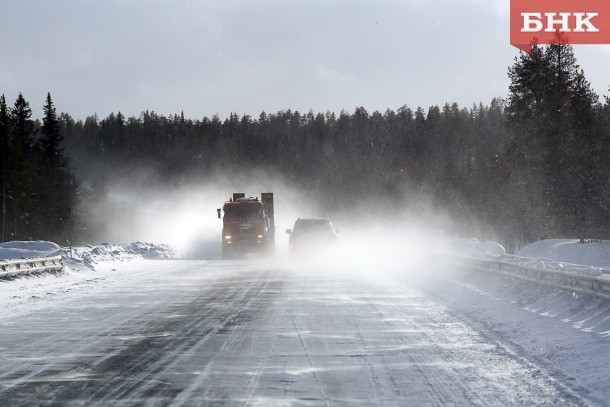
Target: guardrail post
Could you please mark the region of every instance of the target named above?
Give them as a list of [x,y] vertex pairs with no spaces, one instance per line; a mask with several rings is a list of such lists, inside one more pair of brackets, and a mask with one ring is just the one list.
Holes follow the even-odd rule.
[[571,292],[577,292],[610,300],[610,280],[606,278],[610,272],[601,269],[602,278],[596,275],[583,274],[570,271],[535,268],[533,267],[500,260],[499,258],[495,259],[461,255],[454,253],[443,253],[448,257],[453,258],[455,262],[463,266],[471,266],[474,270],[496,272],[502,275],[510,275],[525,280],[550,286]]
[[0,277],[6,277],[22,275],[38,272],[47,271],[62,271],[64,266],[61,256],[57,256],[53,257],[49,257],[29,259],[9,260],[4,260],[0,261],[0,269],[2,272]]

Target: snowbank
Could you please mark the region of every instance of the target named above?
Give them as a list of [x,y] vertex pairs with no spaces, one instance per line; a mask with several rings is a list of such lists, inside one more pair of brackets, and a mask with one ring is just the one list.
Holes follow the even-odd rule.
[[589,243],[581,244],[578,240],[570,239],[550,239],[535,242],[528,245],[523,248],[516,253],[517,256],[523,257],[547,259],[549,261],[559,262],[599,267],[610,268],[610,241],[595,243]]
[[136,242],[128,244],[111,244],[105,243],[98,245],[90,245],[77,247],[73,247],[71,254],[69,248],[62,248],[62,254],[65,264],[70,268],[81,268],[83,266],[89,269],[94,269],[96,264],[104,262],[115,261],[127,261],[140,259],[163,258],[174,257],[174,252],[168,245],[156,245],[148,243]]
[[126,261],[139,259],[166,258],[175,256],[173,251],[168,245],[157,245],[139,242],[124,244],[112,244],[105,243],[98,245],[92,245],[73,247],[72,252],[66,247],[61,247],[52,242],[44,241],[15,241],[11,242],[0,243],[0,260],[37,258],[60,255],[64,258],[65,265],[70,269],[94,269],[95,264],[112,261]]
[[525,267],[552,272],[566,272],[596,276],[603,274],[610,274],[610,242],[581,244],[576,240],[558,239],[539,241],[526,246],[515,255],[506,255],[504,248],[497,242],[480,242],[476,238],[470,239],[459,239],[442,242],[441,246],[444,251],[477,258],[483,258]]
[[46,241],[13,241],[11,242],[0,243],[0,260],[13,259],[20,259],[35,258],[53,256],[61,254],[61,248],[57,244]]
[[503,262],[536,269],[541,270],[555,272],[567,272],[579,274],[584,274],[592,276],[598,276],[602,274],[610,274],[610,269],[582,264],[575,264],[564,262],[553,261],[545,258],[535,258],[512,255],[506,255],[498,257],[498,260]]
[[440,243],[441,247],[445,250],[453,252],[458,252],[462,254],[471,254],[499,256],[506,254],[505,248],[497,242],[488,241],[486,242],[481,242],[475,238],[468,239],[461,239],[447,240]]

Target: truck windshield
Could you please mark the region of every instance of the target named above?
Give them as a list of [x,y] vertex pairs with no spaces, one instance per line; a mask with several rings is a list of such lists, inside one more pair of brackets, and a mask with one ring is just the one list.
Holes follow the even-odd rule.
[[225,217],[230,218],[253,217],[258,217],[262,216],[262,209],[259,205],[236,206],[228,206],[228,205],[224,207]]

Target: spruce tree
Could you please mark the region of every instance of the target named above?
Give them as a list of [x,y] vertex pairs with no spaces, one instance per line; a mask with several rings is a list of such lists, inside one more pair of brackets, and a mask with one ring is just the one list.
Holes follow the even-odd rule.
[[28,150],[32,148],[32,140],[34,128],[34,122],[31,118],[32,112],[28,102],[24,98],[20,92],[15,102],[11,114],[13,129],[13,143],[18,144],[23,147],[24,150]]
[[7,226],[9,230],[11,239],[33,239],[36,226],[34,216],[38,203],[38,199],[36,187],[36,167],[38,152],[33,146],[33,136],[35,125],[31,118],[32,112],[28,103],[20,93],[10,113],[11,125],[11,153],[7,161],[10,169],[7,185],[7,194],[12,198],[7,206],[8,213],[7,217],[11,223]]
[[44,114],[41,132],[43,136],[39,141],[41,153],[39,165],[38,188],[44,198],[45,204],[39,208],[37,213],[40,218],[41,232],[45,239],[52,240],[62,244],[66,244],[67,220],[74,197],[74,182],[63,153],[62,142],[63,138],[60,132],[60,123],[49,92],[48,92],[43,110]]
[[44,115],[43,120],[43,124],[41,128],[41,132],[43,136],[40,140],[41,147],[48,160],[49,159],[53,166],[59,165],[58,161],[61,157],[62,148],[60,147],[60,143],[64,140],[60,133],[60,123],[56,113],[56,110],[51,99],[50,93],[47,94],[46,102],[43,108]]
[[527,240],[553,236],[560,237],[573,237],[586,233],[588,220],[596,216],[588,206],[596,183],[586,157],[594,158],[594,147],[597,143],[595,116],[594,110],[597,103],[597,96],[591,89],[577,63],[572,48],[563,36],[557,35],[553,43],[543,49],[534,44],[531,54],[521,54],[509,70],[510,92],[506,110],[509,135],[508,156],[512,164],[512,182],[515,202],[522,215],[521,226],[530,232]]
[[1,173],[0,186],[1,201],[0,202],[1,207],[0,210],[0,242],[6,241],[7,225],[7,192],[8,172],[9,170],[7,161],[10,154],[9,148],[10,124],[9,112],[6,105],[5,96],[1,94],[0,99],[0,158],[2,163],[0,169]]

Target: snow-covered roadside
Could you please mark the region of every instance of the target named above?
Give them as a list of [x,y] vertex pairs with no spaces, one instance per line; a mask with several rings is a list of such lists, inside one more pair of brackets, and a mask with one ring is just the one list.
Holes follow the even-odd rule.
[[548,259],[548,261],[592,266],[606,268],[610,268],[610,241],[581,243],[576,239],[549,239],[531,243],[514,254],[520,257]]
[[0,260],[36,258],[41,257],[46,257],[60,255],[62,250],[60,246],[52,242],[44,241],[12,241],[8,242],[0,243]]
[[461,255],[498,261],[545,271],[568,272],[593,276],[598,276],[604,274],[610,274],[610,242],[589,243],[581,244],[576,240],[560,239],[551,239],[532,243],[526,246],[514,255],[508,255],[500,244],[496,242],[480,242],[476,238],[470,239],[459,239],[441,242],[439,246],[441,251]]
[[[511,277],[474,269],[466,265],[458,266],[454,263],[431,262],[429,272],[416,283],[427,295],[445,305],[451,312],[468,321],[477,329],[513,349],[517,355],[534,356],[543,367],[554,376],[577,387],[588,389],[593,400],[605,405],[610,393],[606,390],[610,357],[607,351],[610,341],[610,301],[538,284]],[[610,242],[581,244],[576,241],[554,240],[535,242],[523,249],[514,256],[505,254],[502,247],[494,242],[480,242],[475,239],[449,241],[439,246],[439,251],[468,257],[489,259],[549,271],[562,271],[591,275],[606,274],[610,272],[610,263]]]
[[517,356],[533,361],[550,375],[588,395],[596,405],[606,405],[610,394],[607,383],[610,360],[610,303],[604,300],[579,295],[499,275],[444,266],[437,263],[426,278],[410,278],[409,284],[420,288],[425,296],[447,307],[449,313],[464,321],[502,346],[510,348]]
[[31,242],[9,242],[0,244],[0,259],[17,258],[30,258],[63,255],[65,267],[63,273],[38,273],[0,281],[0,303],[2,307],[1,317],[13,317],[17,314],[51,306],[55,299],[85,295],[95,289],[115,280],[138,278],[133,267],[123,268],[125,262],[139,262],[149,259],[160,259],[173,257],[173,250],[165,245],[156,245],[139,242],[113,245],[107,244],[72,247],[72,255],[69,248],[61,248],[53,242],[35,241]]
[[104,243],[97,245],[76,246],[71,249],[67,247],[61,247],[52,242],[44,241],[15,241],[11,242],[0,243],[0,260],[37,258],[61,255],[68,271],[94,270],[96,264],[113,261],[128,261],[140,259],[167,258],[174,257],[174,252],[169,246],[138,242],[126,244],[112,244]]
[[69,270],[79,271],[85,268],[93,270],[97,264],[115,261],[127,261],[143,259],[166,258],[174,257],[174,252],[168,245],[156,245],[148,243],[137,242],[126,244],[111,244],[105,243],[98,245],[90,245],[77,247],[73,247],[71,252],[69,248],[62,248],[61,251],[65,263]]

